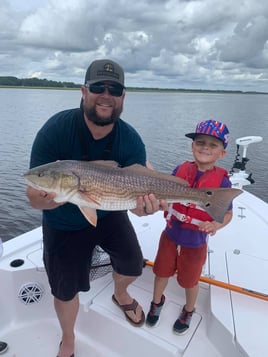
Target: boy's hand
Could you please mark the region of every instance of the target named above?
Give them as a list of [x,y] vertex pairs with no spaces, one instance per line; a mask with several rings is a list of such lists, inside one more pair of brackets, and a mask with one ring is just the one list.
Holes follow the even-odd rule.
[[215,221],[209,222],[211,221],[206,221],[199,224],[199,230],[208,234],[212,236],[216,233],[219,227],[218,226],[219,224]]

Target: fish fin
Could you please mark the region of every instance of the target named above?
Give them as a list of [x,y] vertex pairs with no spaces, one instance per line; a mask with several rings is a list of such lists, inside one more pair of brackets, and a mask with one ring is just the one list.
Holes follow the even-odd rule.
[[185,180],[179,177],[170,174],[159,172],[155,170],[149,169],[139,164],[133,164],[133,165],[121,168],[121,170],[135,174],[138,174],[151,177],[155,177],[155,178],[168,180],[174,182],[183,186],[189,186],[189,183]]
[[95,227],[97,226],[97,218],[96,209],[90,207],[84,206],[79,206],[80,211],[81,211],[84,216],[88,221],[89,223]]
[[212,218],[219,223],[223,223],[224,217],[230,206],[234,198],[241,194],[243,191],[239,189],[229,188],[220,188],[216,189],[209,188],[205,189],[200,189],[207,194],[207,201],[203,203],[203,207]]

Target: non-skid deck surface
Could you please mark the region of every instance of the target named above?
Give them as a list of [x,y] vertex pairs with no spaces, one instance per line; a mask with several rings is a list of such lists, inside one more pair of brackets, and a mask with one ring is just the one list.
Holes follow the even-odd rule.
[[[112,321],[126,330],[125,341],[120,338],[122,345],[126,342],[129,335],[139,344],[139,339],[141,344],[148,345],[148,349],[153,349],[153,345],[163,348],[166,353],[175,353],[175,355],[180,355],[183,353],[190,341],[201,320],[201,316],[197,313],[194,313],[189,331],[184,335],[179,336],[173,333],[172,327],[180,312],[183,307],[177,301],[167,298],[162,310],[160,320],[156,327],[149,327],[145,324],[141,327],[132,327],[126,319],[123,312],[118,307],[111,299],[113,292],[113,284],[111,283],[99,294],[93,299],[93,303],[90,307]],[[150,306],[150,302],[152,298],[151,293],[139,285],[139,281],[136,282],[129,289],[131,294],[143,307],[146,316]],[[130,351],[129,351],[129,356],[138,356]],[[142,348],[142,346],[135,346],[135,348]],[[114,342],[112,338],[112,344]]]
[[[189,332],[182,336],[175,335],[172,331],[172,326],[183,306],[168,297],[163,308],[160,321],[157,327],[151,329],[145,325],[141,327],[134,327],[127,322],[123,313],[113,302],[111,298],[113,291],[113,283],[111,278],[104,277],[103,281],[94,290],[94,283],[92,289],[89,293],[81,294],[81,304],[76,327],[76,344],[75,357],[135,357],[150,354],[156,357],[181,356],[192,338],[201,320],[201,316],[197,313],[194,314]],[[31,316],[33,310],[29,304],[29,322],[15,321],[1,331],[1,338],[9,343],[9,350],[3,356],[8,357],[29,357],[38,354],[38,357],[54,357],[57,353],[61,335],[57,319],[52,315],[47,316],[44,310],[44,319]],[[129,288],[130,292],[139,302],[143,307],[146,315],[148,311],[152,293],[144,288],[144,283],[136,282]]]

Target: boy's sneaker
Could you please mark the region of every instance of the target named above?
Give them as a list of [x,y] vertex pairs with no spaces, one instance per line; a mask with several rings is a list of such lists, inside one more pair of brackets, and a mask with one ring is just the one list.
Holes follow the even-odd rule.
[[185,310],[185,306],[184,306],[180,314],[178,319],[175,322],[173,326],[173,332],[180,335],[185,333],[188,331],[193,313],[194,313],[195,309],[193,311],[189,312]]
[[155,304],[152,300],[149,313],[147,315],[146,320],[146,324],[151,327],[156,326],[156,325],[159,320],[159,316],[160,314],[165,301],[165,297],[163,294],[161,297],[161,300],[159,304]]

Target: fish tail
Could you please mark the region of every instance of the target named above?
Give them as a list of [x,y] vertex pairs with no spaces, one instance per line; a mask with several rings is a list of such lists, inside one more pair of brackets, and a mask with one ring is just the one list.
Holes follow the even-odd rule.
[[234,198],[241,194],[242,190],[231,188],[230,188],[208,189],[210,188],[206,189],[205,189],[207,200],[204,204],[204,208],[211,217],[216,221],[220,223],[223,223],[224,217],[230,206]]

